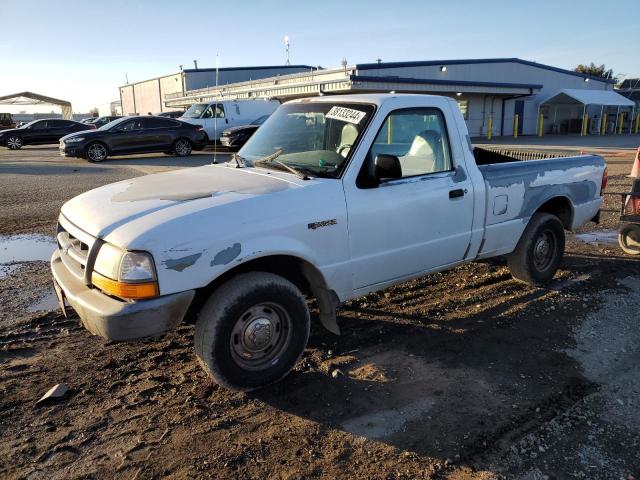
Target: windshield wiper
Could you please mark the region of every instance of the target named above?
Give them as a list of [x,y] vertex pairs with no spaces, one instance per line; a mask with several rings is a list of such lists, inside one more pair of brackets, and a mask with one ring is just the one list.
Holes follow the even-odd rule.
[[241,168],[245,167],[246,162],[244,158],[237,153],[233,153],[235,154],[232,154],[232,160],[235,160],[236,164],[236,168]]
[[298,167],[294,167],[286,164],[276,159],[273,159],[272,162],[276,163],[284,168],[288,170],[303,180],[310,180],[310,178],[304,170]]
[[275,163],[294,174],[303,180],[309,180],[310,178],[306,172],[302,168],[298,167],[293,167],[276,159],[283,153],[283,149],[278,149],[272,154],[258,159],[253,161],[253,165],[271,163]]

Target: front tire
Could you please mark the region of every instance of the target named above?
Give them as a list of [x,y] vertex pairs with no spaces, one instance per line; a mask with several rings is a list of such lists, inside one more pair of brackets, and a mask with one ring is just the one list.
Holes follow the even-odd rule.
[[618,239],[619,245],[624,252],[630,255],[640,255],[640,225],[636,224],[625,224],[619,229]]
[[6,140],[6,144],[9,149],[14,150],[18,150],[22,148],[23,144],[23,142],[21,138],[17,136],[11,136]]
[[174,144],[173,150],[176,156],[181,157],[185,157],[191,155],[192,151],[192,146],[191,142],[187,139],[182,138],[177,140]]
[[93,143],[88,145],[86,151],[86,157],[90,162],[94,162],[99,163],[106,159],[108,155],[107,147],[101,143]]
[[560,220],[554,215],[546,213],[537,213],[532,216],[519,241],[514,251],[507,256],[507,262],[512,275],[516,279],[532,286],[543,286],[552,280],[560,264],[564,254],[565,242],[564,227]]
[[310,329],[310,317],[306,300],[297,287],[283,277],[265,272],[252,272],[239,275],[226,282],[216,290],[201,308],[196,324],[194,339],[196,355],[206,372],[220,385],[233,391],[249,391],[277,382],[289,373],[302,354],[307,343]]

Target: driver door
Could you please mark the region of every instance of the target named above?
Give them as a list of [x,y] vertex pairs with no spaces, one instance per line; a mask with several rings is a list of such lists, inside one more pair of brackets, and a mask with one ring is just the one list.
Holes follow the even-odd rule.
[[472,187],[469,179],[454,178],[456,161],[451,152],[444,114],[436,108],[414,108],[393,111],[386,119],[368,153],[364,168],[368,168],[378,154],[397,156],[402,170],[401,178],[383,179],[377,187],[369,188],[345,184],[349,223],[349,246],[352,258],[354,290],[367,289],[374,285],[390,283],[459,262],[463,259],[471,238],[473,208]]

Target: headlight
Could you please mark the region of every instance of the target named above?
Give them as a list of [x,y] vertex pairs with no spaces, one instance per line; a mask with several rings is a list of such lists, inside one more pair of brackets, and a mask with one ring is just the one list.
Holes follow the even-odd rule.
[[67,139],[66,138],[65,143],[77,143],[82,141],[85,140],[85,137],[73,137],[71,138]]
[[118,297],[128,299],[140,299],[154,297],[160,295],[152,256],[146,252],[135,252],[127,251],[106,243],[101,246],[96,259],[92,276],[92,283],[106,293]]
[[120,263],[119,280],[131,282],[152,281],[156,280],[154,265],[150,254],[143,252],[125,252]]

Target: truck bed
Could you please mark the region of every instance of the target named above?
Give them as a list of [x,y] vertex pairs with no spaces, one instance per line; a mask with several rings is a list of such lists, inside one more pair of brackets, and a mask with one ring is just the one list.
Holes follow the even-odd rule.
[[473,150],[477,166],[522,161],[572,157],[581,155],[574,151],[556,152],[552,152],[536,150],[496,148],[478,147],[474,147]]

